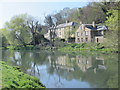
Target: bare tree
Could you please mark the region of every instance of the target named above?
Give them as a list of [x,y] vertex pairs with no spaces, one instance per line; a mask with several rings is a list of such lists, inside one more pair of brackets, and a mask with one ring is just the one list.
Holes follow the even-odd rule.
[[44,19],[45,24],[49,27],[52,27],[54,25],[52,15],[48,15],[46,16],[45,17],[45,21]]
[[29,28],[32,35],[32,36],[33,45],[37,45],[36,44],[35,40],[36,42],[36,36],[37,32],[38,32],[42,29],[38,26],[40,25],[39,22],[40,21],[36,21],[32,20],[31,21],[27,21],[27,25]]

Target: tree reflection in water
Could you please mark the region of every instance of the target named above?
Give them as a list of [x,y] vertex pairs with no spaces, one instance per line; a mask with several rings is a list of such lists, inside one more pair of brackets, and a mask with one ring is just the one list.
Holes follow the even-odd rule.
[[3,57],[2,59],[8,63],[10,65],[15,65],[13,66],[19,65],[23,72],[33,75],[37,77],[48,87],[59,87],[57,88],[64,87],[73,87],[71,86],[75,83],[76,85],[76,87],[82,87],[78,84],[81,84],[85,82],[84,87],[88,87],[95,88],[95,87],[100,88],[107,88],[118,87],[118,55],[116,54],[108,54],[108,55],[100,53],[92,53],[68,54],[62,53],[55,51],[56,52],[44,51],[36,51],[38,50],[32,51],[25,50],[23,51],[12,51],[6,50],[8,51],[3,51],[2,56]]

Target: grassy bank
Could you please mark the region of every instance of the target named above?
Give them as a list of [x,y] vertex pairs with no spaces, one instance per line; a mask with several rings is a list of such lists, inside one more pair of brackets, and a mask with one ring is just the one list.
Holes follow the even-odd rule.
[[14,67],[6,65],[6,63],[2,61],[0,61],[0,65],[2,69],[0,69],[0,70],[2,73],[2,88],[45,88],[43,84],[41,84],[41,82],[35,77],[25,74],[22,72],[21,71],[18,67]]
[[32,45],[26,45],[26,47],[18,45],[19,46],[11,46],[13,45],[9,46],[1,48],[1,49],[5,49],[6,51],[6,49],[13,50],[46,50],[51,48],[49,47],[48,47],[37,45],[36,46]]
[[8,46],[4,48],[1,49],[17,50],[45,50],[58,49],[60,51],[70,53],[68,52],[73,52],[88,51],[97,51],[110,53],[113,52],[118,53],[118,51],[119,53],[118,48],[112,47],[107,47],[102,44],[98,43],[85,43],[79,44],[75,43],[71,44],[69,43],[67,43],[62,45],[58,45],[56,46],[55,44],[55,47],[47,46],[35,45],[37,46],[31,45],[27,45],[26,47],[18,45],[19,46],[14,46],[10,45],[12,46]]
[[109,47],[105,47],[104,45],[96,43],[85,43],[79,44],[73,43],[75,44],[69,44],[65,46],[58,49],[60,51],[65,52],[69,52],[67,53],[71,52],[75,52],[88,51],[95,51],[106,52],[110,53],[113,52],[117,53],[116,52],[118,53],[118,49],[116,48]]

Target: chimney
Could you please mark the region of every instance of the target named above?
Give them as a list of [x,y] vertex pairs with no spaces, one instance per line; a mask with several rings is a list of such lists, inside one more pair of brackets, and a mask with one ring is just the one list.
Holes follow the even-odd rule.
[[55,28],[57,25],[57,23],[55,23]]
[[53,24],[52,27],[54,27]]
[[67,21],[66,19],[66,23],[69,23],[68,19]]
[[95,25],[95,21],[92,22],[93,27],[97,26]]

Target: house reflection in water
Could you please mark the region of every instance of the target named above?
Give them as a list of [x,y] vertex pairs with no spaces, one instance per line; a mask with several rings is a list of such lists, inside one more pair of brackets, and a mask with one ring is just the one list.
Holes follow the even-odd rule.
[[76,62],[79,68],[84,72],[86,72],[88,68],[92,67],[92,58],[90,57],[86,58],[81,56],[76,56]]
[[[100,56],[94,57],[88,56],[90,57],[85,57],[81,55],[82,56],[76,56],[76,62],[79,68],[84,72],[86,72],[89,68],[93,68],[94,73],[96,73],[98,69],[102,69],[106,70],[107,69],[105,65],[103,64],[105,64],[104,61],[104,57]],[[93,65],[93,60],[95,60],[96,64],[96,66]]]
[[[89,56],[90,57],[87,57],[80,55],[72,57],[70,57],[67,53],[66,55],[60,56],[58,56],[54,62],[54,64],[52,64],[52,68],[53,67],[57,69],[63,69],[69,71],[75,71],[75,67],[81,68],[79,69],[84,72],[85,72],[89,69],[90,69],[91,67],[94,72],[95,73],[96,73],[98,69],[106,69],[106,67],[104,65],[104,58],[99,56],[100,57],[96,56],[98,57],[94,57],[95,63],[96,61],[97,66],[94,67],[93,64],[93,57]],[[48,56],[49,62],[50,63],[52,63],[51,56]]]
[[[51,66],[56,68],[59,69],[65,69],[69,71],[74,71],[73,64],[74,63],[69,62],[75,60],[75,58],[69,58],[69,56],[68,55],[64,55],[62,56],[58,56],[56,60],[55,59],[55,63]],[[51,56],[48,57],[50,63],[52,63],[51,58]],[[54,66],[54,64],[55,64],[55,65]]]
[[107,69],[105,65],[103,64],[105,64],[104,57],[100,56],[97,56],[96,59],[99,63],[98,66],[99,69],[103,69],[106,70]]

